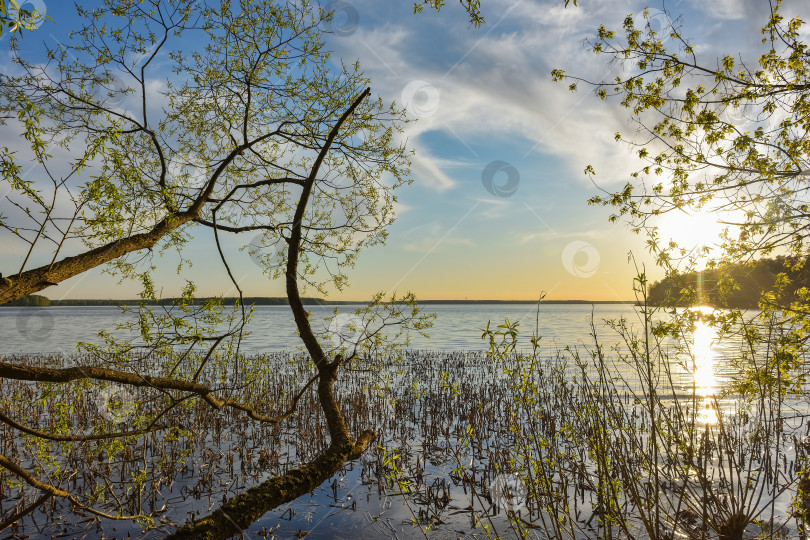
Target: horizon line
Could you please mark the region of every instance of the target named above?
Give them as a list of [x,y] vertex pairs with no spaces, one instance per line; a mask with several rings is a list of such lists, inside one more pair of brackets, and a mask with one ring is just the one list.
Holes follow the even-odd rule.
[[[562,299],[549,299],[545,298],[541,300],[535,299],[466,299],[417,298],[415,303],[475,303],[479,304],[492,303],[508,303],[531,304],[545,303],[558,304],[564,303],[579,304],[621,304],[638,303],[635,299],[622,300]],[[46,298],[51,302],[104,302],[133,304],[143,301],[143,299],[129,298],[71,298],[53,299],[43,295],[33,294],[29,296],[38,296]],[[301,297],[306,302],[318,301],[327,304],[367,304],[370,300],[336,300],[320,297]],[[261,300],[280,302],[285,304],[289,301],[286,296],[248,296],[244,295],[243,299],[252,301]],[[217,296],[201,296],[194,299],[199,300],[214,298],[221,298],[225,300],[237,300],[238,296],[221,297]],[[157,298],[157,302],[168,302],[180,297]]]

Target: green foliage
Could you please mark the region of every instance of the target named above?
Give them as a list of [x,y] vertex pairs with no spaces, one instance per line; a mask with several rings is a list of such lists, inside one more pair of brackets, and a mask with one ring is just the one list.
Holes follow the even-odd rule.
[[[481,4],[480,0],[459,0],[459,3],[467,13],[470,19],[470,23],[476,28],[479,28],[486,22],[481,13]],[[421,13],[425,6],[439,11],[445,5],[445,0],[421,0],[414,3],[414,13]],[[566,8],[570,3],[577,7],[577,0],[563,0]]]
[[435,313],[421,314],[415,295],[411,292],[399,297],[395,292],[386,298],[385,293],[379,292],[372,297],[371,301],[350,313],[340,312],[338,307],[334,307],[334,315],[330,318],[321,341],[327,346],[330,357],[339,354],[348,361],[372,357],[399,357],[408,346],[414,333],[427,337],[427,332],[436,317]]
[[[705,320],[683,311],[668,313],[645,307],[646,281],[641,275],[636,282],[642,305],[635,321],[623,318],[604,322],[613,331],[599,336],[602,327],[592,320],[592,341],[589,345],[569,346],[547,359],[519,350],[517,324],[510,321],[484,332],[483,338],[490,343],[489,356],[514,384],[515,396],[503,413],[514,418],[507,464],[528,487],[527,499],[537,509],[531,526],[552,538],[662,538],[674,527],[735,538],[755,522],[766,531],[787,528],[789,517],[776,516],[767,509],[777,495],[800,494],[793,471],[784,477],[773,456],[791,459],[793,448],[785,448],[780,441],[804,432],[788,425],[797,398],[786,391],[792,379],[803,377],[793,341],[769,337],[768,330],[783,336],[777,323],[753,340],[739,343],[740,351],[751,351],[747,361],[758,366],[759,379],[745,390],[737,386],[716,397],[700,392],[695,381],[697,356],[692,335],[697,321],[722,327],[722,317]],[[517,529],[528,523],[526,514],[509,516]],[[479,434],[468,431],[467,437],[472,445]],[[634,321],[642,326],[634,331]]]
[[[459,3],[468,14],[469,15],[471,24],[477,28],[479,28],[485,21],[480,11],[480,0],[459,0]],[[427,6],[438,11],[441,9],[445,2],[445,0],[422,0],[419,2],[414,2],[414,13],[421,13],[424,7]]]
[[40,24],[46,20],[52,20],[49,16],[34,9],[30,11],[26,8],[24,2],[21,8],[19,0],[0,0],[0,37],[4,31],[9,32],[12,36],[17,35],[22,36],[27,32],[36,30]]
[[[616,208],[612,220],[625,217],[640,231],[650,218],[672,210],[727,211],[717,217],[732,224],[724,246],[724,256],[731,260],[782,252],[801,258],[805,252],[807,204],[803,195],[810,163],[810,145],[804,135],[810,124],[810,102],[807,98],[810,64],[800,18],[785,20],[780,12],[780,2],[775,2],[771,17],[762,30],[762,51],[757,64],[742,62],[729,53],[719,60],[701,58],[675,23],[657,33],[649,23],[647,10],[640,21],[628,16],[624,21],[621,40],[618,32],[601,27],[591,45],[594,52],[623,64],[630,75],[592,83],[601,98],[619,98],[622,106],[629,110],[638,129],[627,137],[617,134],[617,139],[636,149],[639,159],[647,163],[633,174],[633,180],[618,192],[593,197],[589,202]],[[558,69],[551,74],[554,80],[582,81]]]
[[[742,351],[738,366],[741,375],[734,388],[746,394],[762,390],[797,391],[804,379],[794,369],[807,358],[806,341],[810,331],[806,261],[809,256],[807,182],[810,177],[810,142],[805,135],[810,125],[810,59],[804,23],[798,15],[788,21],[781,13],[781,2],[776,0],[761,33],[759,57],[750,63],[730,52],[717,59],[705,57],[693,46],[678,23],[668,18],[666,28],[656,30],[646,9],[641,17],[626,16],[621,29],[599,28],[590,45],[594,53],[620,65],[623,74],[610,81],[587,81],[555,68],[552,80],[573,84],[584,82],[592,86],[601,99],[618,102],[627,111],[635,126],[627,135],[616,133],[616,140],[632,149],[641,163],[624,188],[592,197],[588,203],[613,208],[610,221],[627,220],[634,232],[647,232],[647,248],[667,274],[665,279],[650,288],[649,302],[672,306],[710,305],[735,308],[719,317],[725,330],[736,327],[751,349],[770,346],[775,359],[783,348],[785,361],[774,361],[796,376],[792,384],[782,386],[786,371],[774,377],[772,366],[761,366],[750,352]],[[668,212],[711,215],[727,227],[719,239],[707,238],[707,244],[716,243],[719,250],[686,247],[660,241],[655,221]],[[680,335],[682,328],[660,321],[651,325],[655,337]],[[585,173],[593,176],[597,172],[589,165]]]
[[[249,391],[271,378],[270,365],[263,356],[249,361],[239,352],[252,312],[228,263],[223,245],[237,235],[262,238],[252,254],[270,278],[285,278],[290,302],[297,305],[299,282],[324,294],[329,286],[340,289],[347,284],[346,272],[363,248],[383,243],[394,214],[395,190],[410,182],[408,154],[398,135],[406,119],[403,111],[370,96],[369,81],[356,64],[334,64],[318,27],[330,15],[314,3],[249,0],[210,3],[193,0],[103,0],[94,8],[75,6],[84,23],[54,46],[45,44],[48,63],[30,60],[11,42],[13,69],[0,75],[0,123],[19,134],[31,152],[2,151],[0,166],[10,185],[9,199],[19,211],[0,218],[0,232],[26,247],[17,277],[34,258],[56,261],[81,240],[85,250],[69,260],[83,272],[112,258],[106,270],[141,286],[137,303],[120,307],[128,317],[114,329],[99,330],[100,344],[82,344],[81,368],[94,368],[86,380],[41,387],[43,400],[82,404],[81,415],[69,407],[56,407],[48,419],[50,432],[81,434],[56,443],[43,436],[32,443],[38,465],[31,472],[54,486],[67,486],[62,462],[46,459],[58,445],[66,456],[100,437],[97,454],[123,463],[120,485],[97,482],[111,474],[103,468],[80,471],[87,480],[71,506],[111,519],[138,519],[149,526],[139,495],[147,486],[146,449],[154,434],[176,429],[201,408],[247,415],[255,422],[276,425],[295,414],[297,405],[314,383],[312,360],[320,377],[369,354],[388,354],[407,344],[408,331],[425,332],[431,319],[419,316],[415,298],[377,295],[368,307],[356,311],[348,330],[361,331],[362,342],[330,349],[328,371],[323,358],[311,358],[320,347],[304,316],[295,319],[310,355],[295,358],[302,369],[282,382],[282,399],[273,403]],[[186,278],[179,298],[165,299],[155,271],[164,252],[174,250],[181,259],[176,271],[184,279],[190,262],[182,255],[190,239],[211,231],[223,273],[239,293],[238,299],[197,298],[197,286]],[[328,426],[333,440],[347,431],[339,414]],[[182,433],[190,447],[203,445],[195,433]],[[167,475],[186,457],[173,453]],[[323,398],[322,410],[337,411],[335,403]],[[111,510],[112,514],[99,513],[79,500]],[[209,259],[206,271],[215,272],[218,266]],[[19,407],[8,412],[24,419]],[[143,464],[123,473],[130,462]],[[119,259],[121,245],[131,253]],[[85,420],[98,412],[90,428]]]
[[[79,237],[90,248],[116,245],[164,224],[177,224],[144,259],[116,260],[112,266],[121,276],[141,281],[152,257],[169,249],[182,250],[194,229],[212,229],[253,236],[264,232],[262,247],[276,246],[274,257],[258,253],[270,276],[281,276],[299,188],[305,181],[329,130],[369,82],[356,64],[334,67],[317,25],[328,15],[312,3],[280,4],[266,0],[223,3],[216,8],[189,0],[105,1],[95,9],[76,7],[86,23],[72,32],[69,39],[47,50],[49,66],[26,60],[12,45],[13,71],[0,75],[0,111],[8,128],[19,132],[31,147],[34,162],[21,162],[18,154],[4,150],[1,165],[13,188],[8,197],[27,212],[0,217],[0,227],[33,255],[52,257],[63,249],[60,237]],[[339,289],[347,284],[344,270],[352,266],[360,249],[385,242],[385,227],[393,221],[394,191],[409,182],[407,150],[394,140],[405,119],[403,112],[377,99],[365,99],[343,125],[321,167],[303,229],[300,273],[323,294],[328,283]],[[29,180],[54,167],[52,154],[69,152],[69,172],[52,184]],[[54,198],[67,201],[68,214],[51,203]],[[38,172],[23,179],[23,169]],[[37,211],[47,218],[38,222]]]

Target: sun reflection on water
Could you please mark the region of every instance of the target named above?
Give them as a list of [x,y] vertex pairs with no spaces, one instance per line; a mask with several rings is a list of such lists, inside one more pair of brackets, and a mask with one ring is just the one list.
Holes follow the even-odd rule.
[[[693,374],[696,392],[698,396],[703,396],[704,406],[697,419],[701,424],[714,424],[718,422],[717,412],[714,405],[714,395],[717,384],[715,376],[715,355],[714,346],[718,340],[718,335],[715,328],[699,317],[695,322],[692,334],[693,340],[692,354],[694,359]],[[703,315],[709,315],[714,311],[710,308],[698,308]]]

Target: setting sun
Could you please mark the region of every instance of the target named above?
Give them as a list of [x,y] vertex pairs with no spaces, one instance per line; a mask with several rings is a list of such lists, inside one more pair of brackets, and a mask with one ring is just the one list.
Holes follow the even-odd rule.
[[721,242],[720,236],[725,226],[717,221],[717,216],[710,213],[698,212],[690,214],[680,211],[673,211],[662,216],[658,224],[660,239],[665,242],[673,241],[680,247],[690,250],[706,247],[713,249]]

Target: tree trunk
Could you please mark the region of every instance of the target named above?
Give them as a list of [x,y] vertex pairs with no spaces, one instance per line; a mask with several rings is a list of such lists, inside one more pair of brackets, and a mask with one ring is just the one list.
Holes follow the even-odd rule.
[[300,296],[297,279],[298,256],[302,237],[302,222],[319,169],[342,125],[371,91],[367,87],[344,113],[330,132],[311,169],[298,201],[288,244],[288,258],[286,272],[287,295],[300,336],[318,372],[318,398],[326,421],[331,443],[326,452],[312,461],[281,476],[273,478],[224,503],[221,508],[202,520],[186,525],[166,538],[171,539],[225,539],[241,532],[267,512],[280,505],[292,501],[313,490],[342,469],[347,460],[357,459],[376,436],[373,431],[367,430],[354,442],[350,439],[346,425],[335,398],[333,387],[341,362],[340,358],[329,361],[311,327]]
[[67,257],[57,262],[10,276],[0,277],[0,306],[59,283],[131,252],[153,247],[163,237],[171,231],[194,219],[197,212],[185,212],[162,220],[150,231],[118,240],[72,257]]
[[333,391],[334,369],[331,376],[322,374],[318,390],[321,405],[324,410],[332,439],[332,443],[327,451],[310,462],[281,476],[272,478],[224,503],[221,508],[205,518],[186,525],[166,538],[173,540],[185,539],[204,540],[225,539],[240,533],[269,511],[281,505],[292,501],[310,492],[340,471],[347,461],[359,458],[370,443],[377,437],[371,429],[364,432],[353,442],[348,436],[344,421],[336,404]]

